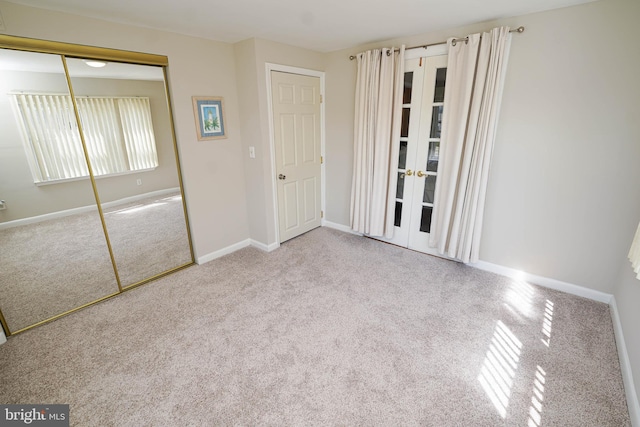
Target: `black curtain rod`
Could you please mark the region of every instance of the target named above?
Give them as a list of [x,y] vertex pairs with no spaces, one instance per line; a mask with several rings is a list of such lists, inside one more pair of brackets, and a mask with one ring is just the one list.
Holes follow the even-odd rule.
[[[422,48],[426,49],[431,46],[443,45],[448,43],[448,41],[441,42],[429,44],[416,46],[405,48],[405,50]],[[468,36],[463,38],[456,38],[452,40],[452,45],[453,43],[454,47],[457,42],[468,41]],[[523,25],[518,28],[508,31],[512,33],[515,32],[520,33],[524,32],[525,28]],[[356,58],[355,54],[348,57],[351,61]],[[387,51],[387,56],[391,55],[391,51]]]

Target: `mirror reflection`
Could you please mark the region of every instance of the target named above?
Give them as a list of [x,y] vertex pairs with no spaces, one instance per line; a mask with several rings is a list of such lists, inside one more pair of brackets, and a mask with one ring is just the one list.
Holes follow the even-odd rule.
[[[60,56],[0,49],[0,197],[3,201],[0,206],[0,307],[11,331],[16,331],[119,291],[90,181],[86,179],[66,179],[67,174],[86,175],[88,170]],[[58,155],[52,150],[52,146],[60,148]],[[45,168],[38,166],[46,160]]]
[[[162,67],[66,58],[56,55],[5,49],[0,50],[0,222],[0,308],[11,334],[74,309],[118,293],[123,289],[193,262],[163,72]],[[65,58],[71,84],[70,91],[64,67]],[[80,123],[76,119],[74,99]],[[90,171],[95,178],[93,186]]]
[[69,58],[67,62],[72,85],[76,99],[85,140],[96,179],[96,185],[121,283],[125,287],[191,262],[191,255],[181,194],[162,67]]

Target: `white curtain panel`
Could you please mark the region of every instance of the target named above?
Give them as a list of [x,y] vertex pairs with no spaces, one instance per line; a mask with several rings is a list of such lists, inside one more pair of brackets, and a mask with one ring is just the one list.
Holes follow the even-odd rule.
[[450,40],[441,140],[440,166],[436,185],[433,216],[429,243],[441,253],[465,263],[478,262],[487,184],[511,39],[508,27],[500,27],[488,33],[470,35],[467,42],[457,42],[454,46]]
[[632,267],[635,273],[637,278],[640,279],[640,224],[636,231],[628,257],[632,264]]
[[354,139],[354,168],[353,172],[350,217],[352,230],[369,235],[392,237],[394,228],[395,196],[395,189],[397,182],[396,166],[398,161],[404,68],[404,45],[395,54],[393,48],[376,49],[357,54],[357,76],[355,106]]

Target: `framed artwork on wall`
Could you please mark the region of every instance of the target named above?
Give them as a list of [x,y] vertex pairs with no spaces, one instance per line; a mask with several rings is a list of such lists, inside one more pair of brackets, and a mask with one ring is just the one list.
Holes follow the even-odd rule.
[[225,119],[223,97],[201,97],[193,96],[192,98],[196,127],[197,137],[199,141],[206,140],[220,139],[228,137],[226,132],[224,118]]

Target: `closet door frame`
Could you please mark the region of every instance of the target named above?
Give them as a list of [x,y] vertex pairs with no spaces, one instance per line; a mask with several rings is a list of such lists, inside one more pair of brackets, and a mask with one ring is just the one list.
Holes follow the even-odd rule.
[[[0,48],[12,50],[57,55],[61,57],[78,126],[81,141],[89,172],[89,178],[94,193],[97,208],[107,244],[117,284],[117,288],[113,293],[24,327],[15,330],[11,330],[5,317],[0,309],[0,324],[6,336],[14,335],[52,321],[84,308],[121,294],[126,291],[194,264],[194,253],[190,226],[184,196],[184,189],[175,132],[174,120],[167,75],[168,57],[161,55],[151,54],[45,40],[34,39],[0,34]],[[118,272],[113,253],[91,164],[88,153],[69,72],[67,65],[67,58],[91,59],[140,65],[161,66],[164,79],[164,92],[168,109],[172,142],[175,159],[186,229],[186,234],[189,246],[190,261],[134,283],[125,287],[120,282]]]

